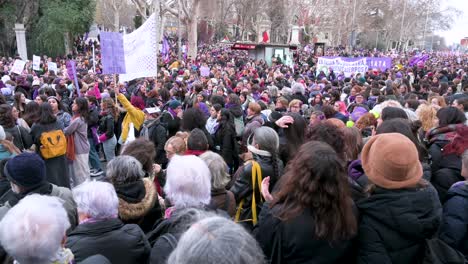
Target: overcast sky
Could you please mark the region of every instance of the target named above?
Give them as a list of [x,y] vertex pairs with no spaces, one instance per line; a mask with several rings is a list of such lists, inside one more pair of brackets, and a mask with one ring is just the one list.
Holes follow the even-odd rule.
[[455,43],[459,44],[461,39],[468,36],[468,0],[442,0],[442,9],[448,6],[452,6],[458,9],[463,11],[463,16],[455,18],[454,24],[449,31],[441,32],[437,32],[437,34],[443,36],[446,40],[446,44],[449,45]]

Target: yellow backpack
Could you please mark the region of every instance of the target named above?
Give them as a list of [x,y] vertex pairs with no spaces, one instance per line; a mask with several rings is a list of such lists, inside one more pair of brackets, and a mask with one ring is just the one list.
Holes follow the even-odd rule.
[[255,195],[256,189],[256,184],[258,184],[258,188],[260,195],[260,199],[262,200],[261,192],[262,174],[260,166],[257,161],[252,161],[252,173],[251,171],[252,179],[252,202],[251,207],[252,215],[252,219],[246,219],[240,220],[240,216],[244,202],[245,198],[241,200],[235,216],[235,221],[236,223],[241,222],[252,221],[253,225],[256,225],[258,221],[257,216],[257,207]]
[[41,142],[40,153],[44,159],[49,159],[61,156],[66,154],[67,146],[67,141],[65,135],[62,130],[51,130],[53,131],[43,132],[40,137],[40,144]]

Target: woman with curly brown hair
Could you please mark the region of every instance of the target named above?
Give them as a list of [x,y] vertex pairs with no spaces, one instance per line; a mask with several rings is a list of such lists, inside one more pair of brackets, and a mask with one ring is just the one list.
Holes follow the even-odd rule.
[[[255,235],[270,263],[347,263],[352,253],[352,240],[357,232],[357,216],[351,196],[342,161],[335,151],[327,144],[317,141],[311,141],[302,145],[294,159],[290,161],[284,174],[277,185],[276,191],[268,198],[268,194],[264,195],[267,200],[272,199],[270,206],[263,206],[258,227],[255,231]],[[262,185],[262,194],[266,192],[268,188],[267,177]]]

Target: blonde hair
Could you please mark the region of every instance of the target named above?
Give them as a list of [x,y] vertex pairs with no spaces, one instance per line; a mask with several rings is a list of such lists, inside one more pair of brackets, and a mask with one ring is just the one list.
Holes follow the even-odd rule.
[[298,105],[302,106],[302,101],[297,99],[293,99],[289,104],[289,107],[291,107],[295,105],[296,104],[300,104]]
[[185,152],[187,148],[185,140],[183,137],[179,136],[176,135],[168,139],[165,145],[165,149],[170,145],[172,146],[175,152],[175,154],[180,154],[178,155],[185,153]]
[[436,116],[437,111],[436,110],[432,105],[426,103],[419,105],[415,112],[422,124],[422,128],[425,132],[429,130],[433,127],[434,121],[437,117]]

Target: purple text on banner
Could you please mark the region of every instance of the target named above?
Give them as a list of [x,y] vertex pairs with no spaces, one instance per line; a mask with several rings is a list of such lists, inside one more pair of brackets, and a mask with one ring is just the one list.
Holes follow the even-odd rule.
[[78,97],[81,97],[80,88],[78,82],[76,71],[76,66],[75,61],[71,60],[68,60],[66,63],[67,73],[70,79],[73,79],[74,83],[74,85],[77,91]]
[[101,59],[103,67],[103,74],[121,74],[126,73],[125,60],[124,48],[123,43],[123,34],[116,32],[101,32],[100,35],[101,55]]
[[333,59],[334,59],[338,58],[346,62],[354,62],[359,61],[363,59],[366,59],[366,65],[368,66],[368,70],[377,69],[381,69],[379,70],[384,71],[389,68],[392,68],[392,59],[389,57],[358,57],[352,58],[346,57],[329,56],[325,56],[320,58]]

